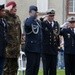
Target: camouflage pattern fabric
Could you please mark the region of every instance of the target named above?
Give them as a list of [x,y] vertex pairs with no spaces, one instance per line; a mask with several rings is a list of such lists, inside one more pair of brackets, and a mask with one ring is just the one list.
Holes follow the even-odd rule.
[[6,19],[8,24],[7,29],[8,27],[7,37],[8,35],[8,44],[6,48],[6,57],[9,58],[17,58],[19,56],[20,50],[21,36],[21,25],[20,27],[21,23],[21,22],[18,16],[16,15],[12,15],[7,12],[6,11],[7,16],[6,14]]
[[7,35],[8,43],[6,49],[6,61],[5,62],[3,75],[17,75],[18,65],[18,64],[17,60],[20,53],[20,49],[21,37],[21,25],[20,27],[21,23],[21,22],[18,16],[16,15],[11,15],[7,10],[6,13],[6,17],[5,17],[7,21],[8,25],[7,26]]
[[17,63],[17,58],[6,58],[6,62],[5,62],[3,75],[17,75],[18,64]]
[[[21,47],[22,51],[24,51],[25,39],[21,39]],[[24,35],[23,35],[24,37],[26,36]]]

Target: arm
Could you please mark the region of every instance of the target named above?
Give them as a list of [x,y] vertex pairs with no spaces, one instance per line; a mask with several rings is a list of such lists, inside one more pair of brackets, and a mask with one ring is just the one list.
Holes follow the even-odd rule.
[[64,30],[63,28],[60,28],[60,35],[63,36]]
[[18,15],[16,15],[16,21],[17,23],[16,24],[18,25],[18,29],[19,41],[21,45],[21,34],[22,36],[21,27],[21,23],[20,19]]
[[28,26],[32,26],[31,25],[33,22],[35,18],[34,16],[29,16],[31,17],[27,18],[24,24]]
[[60,50],[60,40],[59,35],[57,39],[58,51]]
[[47,15],[45,15],[41,17],[40,20],[42,22],[47,19]]

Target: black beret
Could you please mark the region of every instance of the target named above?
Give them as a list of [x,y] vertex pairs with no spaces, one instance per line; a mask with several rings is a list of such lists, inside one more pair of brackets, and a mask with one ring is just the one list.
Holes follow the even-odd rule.
[[35,6],[33,5],[29,7],[29,11],[35,10],[33,11],[38,11],[38,8]]
[[0,5],[0,10],[1,10],[5,7],[4,3],[3,5]]

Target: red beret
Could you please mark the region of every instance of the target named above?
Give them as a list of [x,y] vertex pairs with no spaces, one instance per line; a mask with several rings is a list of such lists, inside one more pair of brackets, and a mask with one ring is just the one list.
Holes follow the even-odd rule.
[[11,4],[14,8],[16,5],[17,4],[13,1],[9,2],[6,4],[6,7],[10,6]]

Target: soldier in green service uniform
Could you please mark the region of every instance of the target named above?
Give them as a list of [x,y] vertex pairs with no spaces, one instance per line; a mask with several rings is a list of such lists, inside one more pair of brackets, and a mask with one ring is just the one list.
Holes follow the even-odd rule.
[[7,29],[8,27],[8,34],[7,32],[8,38],[8,45],[6,49],[6,60],[4,68],[4,72],[3,75],[17,75],[18,66],[18,62],[17,62],[19,54],[20,54],[20,44],[21,40],[20,42],[21,38],[21,25],[20,27],[21,23],[21,22],[19,18],[16,14],[17,8],[16,7],[16,3],[13,1],[9,2],[6,4],[6,19],[8,24]]

